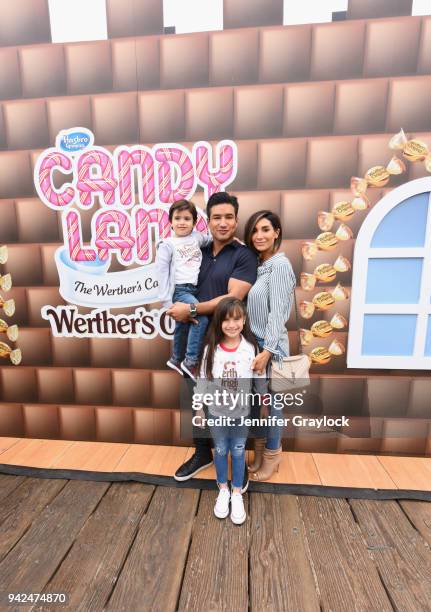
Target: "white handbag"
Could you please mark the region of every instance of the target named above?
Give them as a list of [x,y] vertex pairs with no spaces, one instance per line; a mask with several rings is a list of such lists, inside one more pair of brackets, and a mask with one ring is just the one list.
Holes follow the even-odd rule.
[[281,358],[274,358],[271,363],[270,382],[270,391],[280,393],[287,393],[296,389],[307,387],[310,383],[310,373],[309,375],[310,361],[308,355],[303,353],[298,323],[298,313],[295,293],[294,295],[295,311],[300,351],[300,354]]

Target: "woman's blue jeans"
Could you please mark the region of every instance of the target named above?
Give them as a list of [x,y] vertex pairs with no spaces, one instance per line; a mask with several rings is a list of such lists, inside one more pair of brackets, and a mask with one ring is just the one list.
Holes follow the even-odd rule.
[[243,484],[245,465],[245,448],[249,429],[245,426],[214,426],[210,428],[214,443],[214,461],[218,483],[223,484],[227,483],[228,477],[228,454],[231,453],[232,475],[232,487],[241,488]]
[[[281,445],[281,441],[282,427],[277,424],[267,426],[266,431],[266,446],[269,450],[275,450],[279,449]],[[278,418],[283,418],[283,411],[275,409],[272,400],[271,403],[269,413],[270,416],[274,416]],[[264,339],[256,337],[257,342],[260,350],[263,350]]]

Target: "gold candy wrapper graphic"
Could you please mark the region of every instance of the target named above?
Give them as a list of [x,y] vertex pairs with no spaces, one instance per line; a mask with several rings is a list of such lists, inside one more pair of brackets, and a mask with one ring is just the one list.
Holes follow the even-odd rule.
[[407,159],[412,162],[425,160],[429,154],[429,150],[426,144],[422,141],[415,139],[409,141],[404,145],[403,152],[403,156]]
[[328,349],[328,352],[332,355],[337,356],[341,355],[345,353],[345,347],[342,343],[337,340],[333,340],[330,345]]
[[312,325],[311,328],[312,335],[316,336],[317,337],[326,337],[330,335],[333,331],[332,327],[328,321],[323,320],[319,320]]
[[346,201],[342,201],[335,204],[332,210],[332,213],[335,219],[342,221],[349,219],[355,212],[351,202]]
[[347,321],[344,316],[337,312],[338,313],[335,313],[331,319],[330,324],[334,329],[342,329],[346,327],[347,325]]
[[431,155],[428,155],[425,160],[425,166],[427,171],[431,173]]
[[327,291],[326,291],[315,294],[317,295],[313,296],[312,302],[317,309],[322,310],[327,310],[333,306],[335,299],[333,295]]
[[341,223],[337,230],[335,234],[338,240],[342,241],[346,241],[352,238],[353,237],[353,233],[350,227],[343,223]]
[[11,341],[15,342],[18,338],[18,326],[16,325],[9,326],[4,320],[0,319],[0,333],[2,333],[6,332],[7,336]]
[[313,242],[304,242],[302,245],[302,254],[304,259],[308,260],[312,260],[317,253],[318,249],[316,244]]
[[15,312],[15,302],[13,299],[7,300],[5,301],[0,295],[0,308],[3,308],[3,310],[7,316],[12,316]]
[[4,264],[7,263],[8,259],[8,249],[7,245],[2,245],[0,248],[0,264]]
[[386,168],[390,175],[397,175],[401,174],[406,171],[406,167],[403,161],[397,157],[395,155],[390,161]]
[[350,183],[351,190],[355,196],[359,196],[363,194],[367,191],[368,183],[366,182],[368,181],[363,178],[356,177],[352,177],[351,180],[351,185]]
[[357,196],[352,200],[352,207],[353,207],[355,211],[367,210],[370,206],[370,202],[366,195],[364,193],[363,195]]
[[383,166],[374,166],[368,170],[365,176],[366,181],[372,186],[377,187],[383,187],[388,183],[390,179],[390,175],[387,169]]
[[331,230],[335,220],[334,216],[332,213],[325,211],[319,211],[318,214],[318,225],[320,229],[324,232]]
[[313,338],[313,335],[311,331],[306,329],[300,329],[300,336],[301,344],[305,346],[310,344]]
[[324,282],[330,282],[335,279],[337,271],[336,271],[335,267],[330,264],[323,263],[325,264],[321,264],[315,268],[313,274],[319,281]]
[[0,276],[0,288],[5,291],[9,291],[12,287],[12,278],[10,274],[9,273],[3,276]]
[[331,359],[331,355],[328,350],[324,347],[317,347],[311,351],[309,355],[311,359],[312,362],[317,364],[321,364],[321,365],[329,363]]
[[313,303],[308,301],[301,301],[299,305],[299,309],[300,313],[303,318],[308,319],[312,318],[313,315],[315,310],[315,307]]
[[336,301],[346,300],[349,298],[349,294],[348,290],[343,287],[339,282],[333,290],[332,289],[332,294],[331,294]]
[[0,357],[5,358],[9,357],[13,365],[19,365],[22,359],[22,355],[20,349],[12,349],[6,343],[0,342]]
[[403,150],[404,147],[408,140],[403,130],[401,128],[400,132],[393,136],[389,142],[389,147],[393,150]]
[[316,282],[316,278],[313,274],[305,273],[301,273],[300,278],[300,280],[301,288],[306,291],[311,291],[315,288]]
[[316,239],[316,243],[319,249],[328,251],[333,249],[337,246],[338,240],[335,234],[331,232],[325,232],[318,235]]
[[339,255],[333,265],[333,268],[338,272],[346,272],[350,270],[351,268],[351,264],[349,260],[345,257],[343,255]]

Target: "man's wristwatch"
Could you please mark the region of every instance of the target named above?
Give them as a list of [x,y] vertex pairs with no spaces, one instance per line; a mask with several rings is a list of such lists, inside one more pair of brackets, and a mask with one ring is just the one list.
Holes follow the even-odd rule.
[[197,316],[198,312],[197,313],[197,308],[196,304],[190,304],[190,316],[194,318],[195,317]]

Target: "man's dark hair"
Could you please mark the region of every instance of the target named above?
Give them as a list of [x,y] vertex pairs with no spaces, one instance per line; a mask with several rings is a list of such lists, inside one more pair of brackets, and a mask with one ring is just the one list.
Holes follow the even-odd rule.
[[183,199],[174,202],[171,206],[169,210],[169,221],[172,222],[174,212],[179,211],[189,211],[192,216],[194,224],[197,222],[197,211],[195,206],[193,202]]
[[238,216],[238,212],[239,206],[237,197],[230,194],[226,192],[216,192],[210,196],[206,208],[207,217],[210,218],[211,214],[211,210],[214,206],[222,204],[229,204],[233,206],[236,218]]

